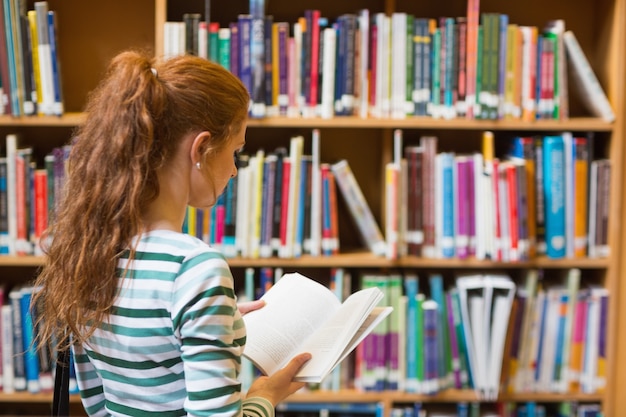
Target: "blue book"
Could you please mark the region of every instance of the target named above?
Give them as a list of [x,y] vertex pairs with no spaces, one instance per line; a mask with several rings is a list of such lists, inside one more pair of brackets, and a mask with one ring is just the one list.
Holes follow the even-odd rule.
[[313,412],[317,413],[324,410],[330,413],[343,415],[360,414],[367,414],[376,415],[378,411],[378,406],[376,402],[301,402],[289,403],[291,402],[284,402],[277,405],[276,409],[277,411],[306,413],[307,412]]
[[35,340],[34,323],[31,307],[31,303],[33,287],[24,287],[21,292],[20,306],[20,310],[22,321],[22,334],[24,353],[24,364],[27,390],[32,393],[37,393],[40,391],[39,376],[40,364]]
[[13,335],[13,350],[14,354],[13,367],[14,376],[13,383],[15,391],[22,391],[26,390],[25,362],[23,332],[21,308],[21,301],[22,295],[20,289],[12,289],[9,293],[9,300],[12,307]]
[[252,102],[250,108],[250,116],[254,118],[261,118],[266,116],[265,97],[265,31],[264,27],[265,23],[265,0],[250,0],[251,27],[250,36],[250,56],[251,85],[250,94]]
[[240,14],[238,17],[239,51],[238,57],[239,57],[238,63],[239,71],[238,76],[251,95],[252,93],[253,86],[252,73],[251,46],[252,37],[251,33],[252,29],[252,15],[248,14]]
[[226,257],[234,257],[237,255],[236,240],[236,224],[237,202],[237,197],[236,199],[238,182],[236,178],[231,178],[226,188],[224,195],[224,233],[222,239],[222,251]]
[[431,298],[436,302],[437,312],[437,342],[440,352],[438,359],[438,374],[441,388],[448,386],[449,377],[451,373],[451,368],[449,360],[450,356],[450,349],[448,341],[448,333],[445,293],[443,283],[443,278],[441,274],[433,274],[429,276],[430,294]]
[[417,354],[418,350],[417,341],[417,309],[418,307],[417,298],[419,290],[419,283],[417,275],[406,275],[404,281],[405,293],[407,298],[406,325],[406,377],[405,388],[407,392],[413,393],[417,393],[419,389],[417,371]]
[[562,136],[545,136],[543,143],[543,163],[544,185],[545,219],[545,231],[546,253],[549,258],[563,258],[566,254],[566,226],[565,209],[566,199],[565,166],[564,141]]
[[57,27],[56,11],[48,11],[48,30],[49,34],[48,38],[50,47],[54,93],[54,99],[53,114],[60,117],[64,111],[62,91],[60,61],[58,56],[57,33],[56,35]]
[[[310,199],[310,189],[307,185],[310,173],[310,167],[312,160],[310,155],[302,155],[301,162],[300,177],[300,181],[297,198],[299,202],[297,206],[298,210],[296,214],[296,227],[294,251],[294,257],[299,257],[302,255],[303,251],[305,232],[305,221],[307,205],[307,199]],[[308,206],[310,209],[310,204]]]
[[450,152],[444,152],[437,155],[436,160],[439,176],[441,179],[438,192],[440,195],[437,199],[441,204],[436,211],[441,212],[440,229],[441,236],[439,240],[439,247],[441,252],[441,256],[445,258],[451,258],[455,256],[455,205],[454,162],[454,154]]
[[263,166],[262,202],[260,233],[260,257],[264,258],[271,257],[272,253],[271,240],[272,227],[274,211],[273,210],[273,200],[275,191],[276,167],[277,158],[275,154],[268,154],[264,161]]
[[8,210],[7,180],[7,161],[5,157],[0,158],[0,255],[9,255],[9,240],[8,219],[8,215],[7,208]]

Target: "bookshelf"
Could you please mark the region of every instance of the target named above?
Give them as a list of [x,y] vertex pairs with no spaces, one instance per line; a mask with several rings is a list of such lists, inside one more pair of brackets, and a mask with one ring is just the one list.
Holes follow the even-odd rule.
[[[623,75],[626,71],[626,0],[559,0],[548,2],[537,0],[508,4],[494,0],[481,0],[481,11],[505,12],[516,22],[542,27],[548,19],[563,18],[567,28],[573,30],[610,99],[617,117],[615,122],[609,123],[589,116],[575,92],[570,90],[570,121],[547,120],[535,122],[416,118],[394,120],[351,117],[320,119],[275,117],[249,121],[247,148],[254,149],[266,145],[268,150],[297,133],[309,137],[312,128],[320,128],[322,135],[322,159],[327,161],[347,157],[379,224],[384,224],[384,164],[391,160],[392,130],[401,128],[410,142],[425,134],[439,135],[442,146],[450,150],[480,150],[480,132],[487,130],[494,131],[496,138],[510,136],[512,132],[545,133],[565,131],[592,132],[596,133],[598,153],[611,159],[613,172],[611,187],[610,226],[609,240],[612,254],[607,258],[550,260],[543,258],[514,263],[451,259],[443,260],[409,257],[391,261],[364,252],[348,220],[342,228],[342,254],[329,258],[305,256],[299,259],[233,259],[229,262],[235,271],[249,267],[276,266],[291,269],[320,269],[338,267],[371,269],[446,270],[506,270],[519,271],[532,268],[559,270],[577,267],[592,273],[611,293],[609,317],[608,382],[606,391],[601,394],[559,394],[537,393],[500,395],[503,401],[551,403],[564,401],[597,402],[602,404],[605,416],[626,415],[626,401],[621,399],[619,389],[626,381],[626,332],[620,331],[626,323],[626,285],[620,277],[626,272],[626,244],[623,240],[626,200],[623,190],[625,175],[623,167],[626,160],[626,82]],[[126,47],[139,47],[161,52],[164,44],[163,23],[167,20],[180,20],[184,12],[203,12],[203,0],[181,2],[162,0],[113,0],[101,3],[72,0],[49,0],[50,9],[58,11],[60,45],[66,113],[61,117],[14,118],[0,115],[0,137],[16,132],[42,152],[66,142],[75,126],[84,119],[81,110],[88,92],[95,86],[110,58]],[[267,1],[267,14],[272,14],[276,21],[295,21],[306,8],[318,8],[331,19],[364,8],[389,14],[398,11],[433,17],[445,15],[456,16],[466,15],[466,1],[430,2],[391,0],[301,1]],[[395,405],[415,402],[434,403],[472,402],[478,400],[472,391],[446,390],[434,397],[390,391],[378,393],[350,391],[298,394],[289,400],[295,402],[382,402],[387,413]],[[27,415],[46,414],[51,394],[0,394],[0,414]],[[24,282],[33,277],[43,260],[37,257],[0,257],[0,283]],[[212,2],[212,19],[224,26],[248,9],[248,1],[236,0],[228,2]],[[80,414],[80,400],[73,397],[74,416]]]

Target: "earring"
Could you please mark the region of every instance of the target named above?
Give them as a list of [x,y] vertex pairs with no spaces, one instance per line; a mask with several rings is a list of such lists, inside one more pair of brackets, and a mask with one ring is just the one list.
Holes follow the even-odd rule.
[[198,160],[195,165],[198,170],[202,169],[201,168],[201,164]]

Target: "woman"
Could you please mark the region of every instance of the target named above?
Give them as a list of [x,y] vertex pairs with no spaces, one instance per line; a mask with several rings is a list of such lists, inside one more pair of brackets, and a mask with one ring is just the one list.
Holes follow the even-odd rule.
[[[223,256],[198,239],[180,233],[187,206],[208,207],[214,205],[230,179],[237,174],[235,158],[244,145],[249,95],[240,81],[227,70],[202,58],[183,56],[157,63],[142,53],[128,51],[115,57],[104,80],[89,98],[86,121],[78,129],[69,160],[64,196],[48,232],[51,237],[44,268],[36,280],[40,289],[35,300],[42,309],[42,341],[56,340],[62,349],[66,334],[71,335],[79,387],[85,411],[94,416],[182,415],[273,416],[274,406],[303,385],[291,380],[310,355],[300,355],[275,376],[257,378],[244,397],[237,379],[246,332],[236,302],[231,272]],[[259,307],[258,303],[242,307],[242,312]]]

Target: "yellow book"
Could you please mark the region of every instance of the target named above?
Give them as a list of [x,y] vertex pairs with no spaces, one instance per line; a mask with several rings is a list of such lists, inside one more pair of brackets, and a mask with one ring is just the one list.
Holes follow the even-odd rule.
[[574,256],[578,258],[587,256],[587,221],[588,177],[588,142],[586,137],[576,137],[574,140],[575,153],[574,158]]
[[278,107],[278,97],[280,88],[279,81],[280,69],[279,62],[280,52],[279,50],[278,35],[280,23],[277,22],[272,24],[272,35],[271,39],[272,45],[272,106]]
[[514,61],[515,53],[515,35],[518,29],[518,26],[514,24],[509,24],[507,28],[507,44],[505,60],[504,101],[504,116],[509,119],[514,117],[514,108],[515,60]]
[[192,235],[190,236],[195,236],[196,232],[196,220],[197,222],[196,208],[189,206],[187,208],[187,234]]
[[[32,98],[37,104],[41,101],[42,93],[41,85],[38,46],[39,43],[37,29],[37,19],[35,10],[31,10],[27,12],[29,23],[31,42],[31,48],[33,71],[33,78],[35,85],[35,89],[37,96]],[[38,106],[37,112],[41,115],[42,113],[40,108]]]

